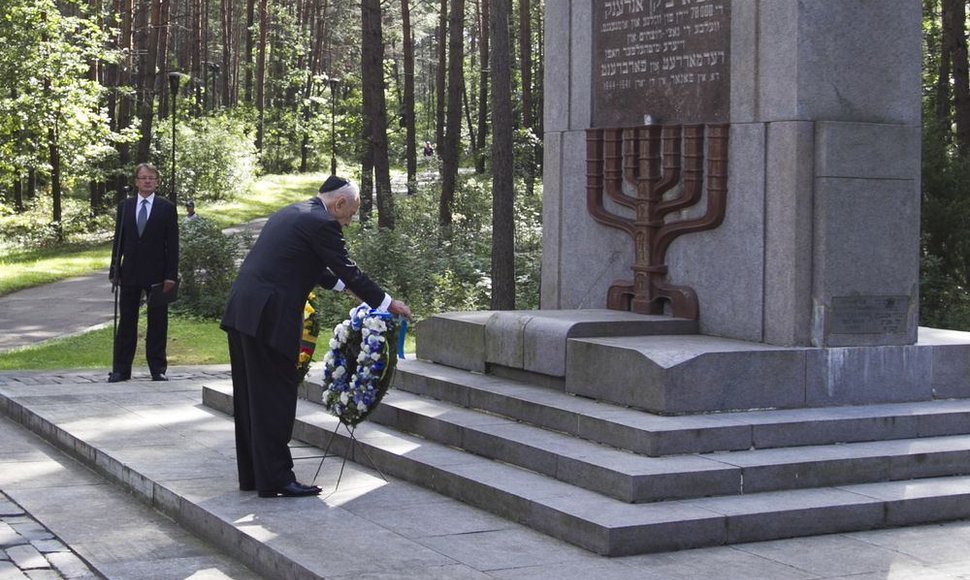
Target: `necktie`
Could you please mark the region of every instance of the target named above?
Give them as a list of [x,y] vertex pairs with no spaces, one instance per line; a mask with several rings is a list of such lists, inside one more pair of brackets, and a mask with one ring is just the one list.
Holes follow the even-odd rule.
[[136,221],[137,230],[139,236],[141,236],[145,228],[148,216],[147,208],[148,200],[143,200]]

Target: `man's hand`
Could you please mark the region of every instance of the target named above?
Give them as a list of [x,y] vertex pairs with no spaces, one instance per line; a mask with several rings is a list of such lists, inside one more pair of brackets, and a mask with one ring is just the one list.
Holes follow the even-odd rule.
[[412,316],[411,310],[404,302],[397,300],[392,300],[391,304],[388,307],[388,311],[393,314],[402,316],[410,321]]
[[163,287],[162,289],[163,293],[168,293],[172,292],[175,287],[176,283],[174,280],[170,280],[166,279],[163,283]]

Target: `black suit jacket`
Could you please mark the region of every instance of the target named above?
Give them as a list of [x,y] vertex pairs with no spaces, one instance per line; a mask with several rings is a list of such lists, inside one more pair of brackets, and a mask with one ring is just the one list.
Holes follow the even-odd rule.
[[111,279],[115,277],[114,267],[120,267],[120,285],[146,287],[167,280],[176,280],[178,272],[179,246],[178,221],[176,206],[156,193],[152,206],[152,210],[142,235],[138,236],[135,217],[137,204],[142,198],[138,195],[124,200],[119,204],[116,216],[115,242],[113,246]]
[[304,305],[309,293],[316,284],[331,289],[339,278],[352,291],[372,307],[379,307],[385,296],[385,291],[368,278],[349,257],[339,222],[329,213],[319,197],[285,207],[269,218],[256,242],[246,257],[232,286],[221,326],[258,339],[296,363],[302,331]]

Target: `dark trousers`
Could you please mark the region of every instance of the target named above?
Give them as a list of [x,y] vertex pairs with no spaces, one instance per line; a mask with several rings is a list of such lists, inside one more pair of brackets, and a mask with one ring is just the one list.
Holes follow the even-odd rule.
[[[113,372],[130,376],[137,343],[137,331],[139,308],[142,295],[147,292],[147,289],[135,286],[119,286],[119,320],[113,355]],[[167,350],[168,304],[164,303],[153,305],[149,303],[147,310],[146,356],[151,375],[164,374],[167,370]]]
[[288,446],[295,421],[298,387],[298,377],[294,360],[284,356],[255,338],[227,329],[232,378],[237,464],[240,489],[267,491],[278,489],[295,480],[292,457]]

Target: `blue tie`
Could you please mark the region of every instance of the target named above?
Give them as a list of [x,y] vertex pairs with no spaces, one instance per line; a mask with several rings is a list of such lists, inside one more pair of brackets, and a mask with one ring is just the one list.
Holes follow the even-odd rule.
[[145,228],[146,223],[148,215],[147,209],[148,199],[143,199],[141,207],[136,220],[136,224],[139,237],[141,236]]

